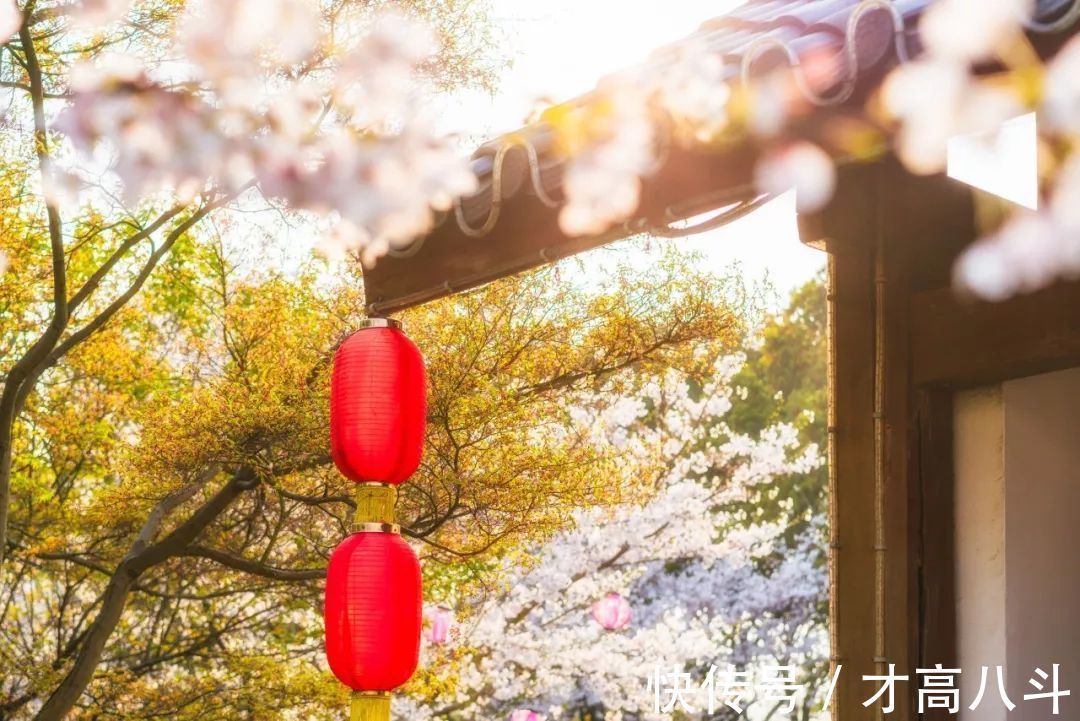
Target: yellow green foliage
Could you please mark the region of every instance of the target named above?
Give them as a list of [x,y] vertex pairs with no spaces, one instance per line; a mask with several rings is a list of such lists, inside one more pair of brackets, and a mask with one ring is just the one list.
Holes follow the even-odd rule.
[[[334,348],[365,317],[356,279],[302,272],[292,277],[243,271],[217,239],[197,241],[170,276],[162,276],[106,328],[90,337],[44,376],[18,427],[12,524],[16,550],[8,563],[0,638],[0,666],[19,670],[0,681],[0,702],[29,698],[19,709],[48,696],[77,658],[83,638],[101,619],[105,587],[154,541],[166,552],[137,573],[86,692],[76,706],[85,718],[333,718],[345,699],[322,659],[321,580],[329,553],[348,530],[352,486],[329,463],[327,433],[328,374]],[[690,371],[741,341],[743,301],[735,284],[695,270],[693,257],[670,252],[644,271],[620,265],[585,284],[570,266],[511,279],[403,313],[405,329],[425,354],[430,384],[428,438],[421,470],[402,490],[396,515],[424,559],[428,591],[435,598],[480,584],[496,584],[497,559],[564,526],[574,509],[646,494],[648,473],[593,442],[569,420],[568,407],[595,392],[632,389],[675,367]],[[439,695],[453,683],[456,660],[451,652],[420,672],[411,687],[415,693]],[[190,539],[175,543],[173,532],[193,522],[246,468],[254,477]]]

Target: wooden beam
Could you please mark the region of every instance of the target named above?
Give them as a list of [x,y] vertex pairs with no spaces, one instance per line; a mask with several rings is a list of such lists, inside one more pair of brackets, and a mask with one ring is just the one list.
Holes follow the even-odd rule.
[[918,629],[918,578],[914,562],[918,547],[914,508],[918,498],[911,485],[910,467],[914,454],[913,400],[910,379],[910,267],[911,245],[906,216],[911,210],[909,203],[920,195],[920,183],[893,166],[884,166],[878,188],[876,219],[879,252],[876,301],[881,307],[878,313],[879,361],[878,380],[884,386],[875,390],[884,401],[878,410],[884,429],[881,451],[882,492],[881,525],[884,602],[884,649],[887,662],[896,664],[899,673],[912,675],[912,681],[897,698],[894,719],[915,719],[916,660]]
[[[631,222],[598,236],[568,237],[559,229],[557,208],[550,208],[524,189],[503,202],[497,223],[489,234],[477,238],[465,234],[451,215],[407,257],[385,257],[362,275],[370,313],[383,315],[528,270],[644,231],[650,227],[668,224],[716,208],[720,208],[755,194],[752,183],[757,150],[748,145],[721,152],[672,148],[662,169],[644,182],[639,212]],[[523,176],[528,165],[517,162],[504,171],[504,191],[529,185]],[[481,226],[487,214],[487,202],[468,205],[469,225]]]
[[914,382],[919,385],[973,386],[1052,371],[1080,365],[1080,283],[1060,283],[1041,291],[999,303],[990,303],[961,299],[949,288],[917,293],[911,300],[912,326],[912,370]]

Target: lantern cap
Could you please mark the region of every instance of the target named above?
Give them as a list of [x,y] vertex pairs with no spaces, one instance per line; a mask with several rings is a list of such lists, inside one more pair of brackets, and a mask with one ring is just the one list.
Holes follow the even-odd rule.
[[352,533],[387,533],[396,535],[400,535],[400,525],[392,523],[366,522],[368,523],[354,523],[351,528]]
[[396,319],[384,317],[371,317],[359,322],[358,329],[381,328],[390,328],[402,330],[402,323]]

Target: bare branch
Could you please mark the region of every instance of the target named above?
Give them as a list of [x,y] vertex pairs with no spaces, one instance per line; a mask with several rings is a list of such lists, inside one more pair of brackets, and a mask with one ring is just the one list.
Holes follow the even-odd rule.
[[150,515],[128,553],[116,568],[103,594],[98,613],[88,630],[72,667],[35,716],[36,721],[61,721],[71,710],[89,683],[101,659],[107,642],[119,622],[132,589],[139,576],[151,568],[179,554],[243,493],[258,484],[258,478],[251,468],[243,467],[236,471],[227,483],[180,525],[160,541],[151,542],[168,513],[193,496],[201,486],[202,479],[209,480],[210,472],[205,473],[195,482],[162,500]]
[[325,577],[326,571],[325,567],[321,568],[301,569],[286,569],[271,566],[237,555],[222,550],[199,545],[192,545],[181,555],[208,559],[228,568],[264,578],[285,582],[298,581],[317,580]]

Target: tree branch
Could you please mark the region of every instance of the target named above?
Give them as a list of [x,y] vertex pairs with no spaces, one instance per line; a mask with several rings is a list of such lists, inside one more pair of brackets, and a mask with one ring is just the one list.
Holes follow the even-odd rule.
[[[9,511],[13,428],[19,405],[19,397],[28,378],[34,375],[33,371],[52,351],[67,325],[69,314],[67,300],[66,275],[66,262],[62,233],[62,223],[57,206],[46,198],[46,210],[52,258],[53,282],[53,316],[46,330],[10,370],[6,378],[0,400],[0,569],[6,557],[8,517]],[[41,69],[28,23],[25,19],[19,31],[29,78],[34,120],[34,141],[42,183],[47,186],[50,181],[50,161]],[[36,3],[32,0],[24,8],[27,17],[32,13]]]
[[[170,232],[160,247],[153,253],[129,287],[105,309],[79,329],[60,342],[32,372],[16,393],[14,405],[14,416],[18,415],[42,374],[55,365],[68,353],[100,329],[139,292],[163,258],[184,234],[211,212],[235,198],[235,194],[229,194],[212,203],[203,206]],[[133,236],[134,242],[144,237],[177,213],[169,211],[151,226]],[[87,287],[98,282],[91,278],[76,294],[77,303],[82,303],[93,288],[83,295]],[[110,258],[106,265],[114,261]]]
[[208,559],[228,568],[264,578],[285,582],[314,580],[325,578],[326,568],[296,569],[287,569],[271,566],[222,550],[199,545],[193,545],[180,555]]
[[82,304],[90,296],[120,259],[136,244],[149,237],[163,225],[182,211],[184,206],[176,206],[163,213],[152,223],[126,239],[75,293],[69,301],[69,308],[73,310]]
[[179,554],[240,495],[259,483],[254,470],[246,466],[237,470],[226,484],[187,519],[160,541],[152,542],[164,520],[170,512],[190,498],[215,475],[216,469],[207,470],[193,483],[163,499],[151,513],[129,551],[118,565],[103,594],[98,613],[88,630],[72,667],[35,716],[36,721],[61,721],[71,710],[88,685],[101,659],[107,642],[120,620],[132,588],[139,576],[151,568]]

